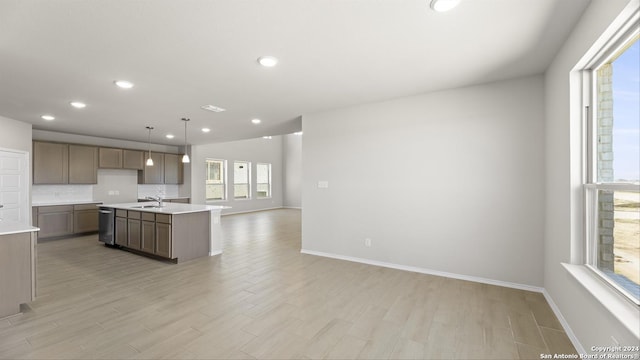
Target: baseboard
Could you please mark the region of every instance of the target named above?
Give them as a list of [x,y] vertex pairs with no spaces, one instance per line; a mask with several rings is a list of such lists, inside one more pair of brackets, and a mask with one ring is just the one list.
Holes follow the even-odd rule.
[[283,208],[291,209],[295,209],[302,210],[302,207],[287,206],[283,206]]
[[401,270],[419,273],[463,280],[511,288],[542,293],[544,293],[544,288],[529,285],[489,279],[480,277],[445,272],[417,267],[384,262],[373,260],[342,255],[321,252],[309,250],[301,249],[301,253],[305,254],[325,257],[367,264],[377,266]]
[[221,215],[221,216],[232,215],[242,214],[256,212],[271,210],[282,209],[283,207],[281,206],[279,207],[266,208],[258,209],[254,209],[250,210],[233,212],[229,212],[222,214]]
[[216,250],[218,251],[209,252],[209,256],[214,256],[222,254],[222,250]]
[[556,316],[561,324],[565,332],[569,338],[576,350],[578,354],[587,354],[584,348],[578,339],[573,332],[567,321],[565,319],[557,306],[545,288],[542,293]]

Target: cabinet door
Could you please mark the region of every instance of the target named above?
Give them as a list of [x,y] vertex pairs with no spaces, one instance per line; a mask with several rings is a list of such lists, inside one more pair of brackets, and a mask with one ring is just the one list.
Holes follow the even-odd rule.
[[183,164],[181,161],[181,156],[174,154],[164,154],[164,184],[183,184]]
[[97,184],[98,153],[98,147],[79,145],[69,145],[69,184]]
[[127,224],[127,219],[122,217],[115,217],[115,244],[122,246],[128,246],[128,238],[127,233],[128,235]]
[[94,210],[88,210],[74,211],[74,233],[78,233],[93,232],[98,231],[99,224],[98,223],[98,209]]
[[128,247],[130,248],[139,250],[141,247],[141,221],[137,219],[131,219],[127,219],[128,227]]
[[99,168],[107,168],[118,169],[123,167],[123,150],[114,148],[99,148]]
[[131,150],[123,149],[123,168],[127,169],[144,170],[144,151]]
[[164,153],[153,153],[152,151],[151,155],[154,165],[152,166],[144,166],[144,170],[139,173],[138,184],[164,184]]
[[38,216],[39,238],[45,238],[59,236],[69,235],[73,233],[73,211],[66,211],[62,212],[55,212],[39,213]]
[[152,254],[154,253],[155,243],[155,222],[151,221],[142,221],[142,237],[141,250]]
[[33,184],[68,184],[68,164],[69,159],[68,152],[68,144],[42,142],[33,142]]
[[156,223],[156,230],[155,253],[156,255],[168,258],[171,258],[171,225],[163,223]]

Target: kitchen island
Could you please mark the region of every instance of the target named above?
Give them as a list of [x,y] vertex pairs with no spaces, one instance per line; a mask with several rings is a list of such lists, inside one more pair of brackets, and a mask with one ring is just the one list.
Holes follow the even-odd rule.
[[160,206],[155,203],[130,203],[101,205],[101,208],[111,208],[115,210],[115,244],[136,253],[172,261],[177,263],[200,257],[221,254],[223,245],[220,218],[220,211],[229,207],[208,205],[173,203],[164,203]]
[[20,305],[35,300],[36,288],[36,233],[39,228],[8,220],[0,220],[0,319],[9,316],[20,313]]

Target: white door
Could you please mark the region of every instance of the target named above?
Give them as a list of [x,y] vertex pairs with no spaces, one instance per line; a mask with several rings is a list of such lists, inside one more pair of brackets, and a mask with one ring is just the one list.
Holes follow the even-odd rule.
[[29,192],[28,175],[29,164],[27,152],[5,149],[0,149],[0,207],[0,219],[4,219],[11,220],[26,224],[30,224],[28,192]]

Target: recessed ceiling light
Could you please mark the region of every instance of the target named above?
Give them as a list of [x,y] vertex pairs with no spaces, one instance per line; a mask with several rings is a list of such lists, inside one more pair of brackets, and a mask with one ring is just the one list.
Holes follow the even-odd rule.
[[75,108],[81,109],[86,107],[87,105],[84,103],[76,101],[74,101],[69,104]]
[[254,124],[260,124],[261,122],[261,120],[256,118],[254,119],[253,119],[250,121]]
[[44,120],[50,121],[55,120],[55,117],[51,115],[43,115],[40,117]]
[[168,139],[173,139],[175,136],[172,134],[167,134],[166,137]]
[[272,139],[272,136],[263,136],[263,139]]
[[445,12],[450,10],[456,7],[460,2],[460,0],[431,0],[431,8],[436,11],[439,12]]
[[262,66],[267,67],[273,67],[278,64],[278,59],[272,56],[262,56],[258,58],[258,61]]
[[211,129],[207,128],[202,128],[201,131],[205,133],[207,133],[211,131]]
[[116,85],[121,88],[125,89],[129,89],[135,86],[134,85],[134,84],[128,81],[124,80],[116,80],[118,81],[114,81],[115,85]]
[[226,109],[212,105],[203,105],[205,106],[201,106],[201,108],[208,111],[217,112],[217,113],[226,111]]

